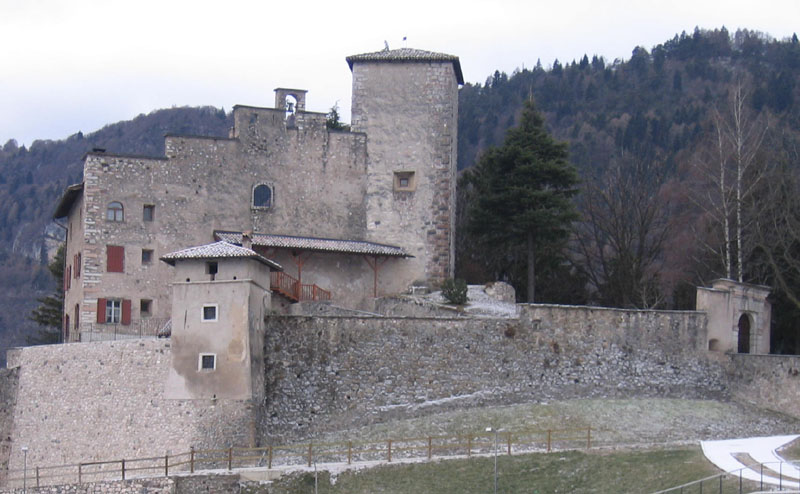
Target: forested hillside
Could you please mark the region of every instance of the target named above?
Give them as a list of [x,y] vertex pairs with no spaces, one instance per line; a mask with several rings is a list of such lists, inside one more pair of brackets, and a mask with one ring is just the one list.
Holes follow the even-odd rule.
[[[583,177],[575,200],[580,214],[564,251],[550,252],[537,258],[537,301],[632,307],[694,308],[694,285],[724,276],[775,286],[776,351],[800,351],[800,278],[800,267],[790,263],[800,252],[800,219],[784,214],[800,195],[800,44],[797,37],[778,41],[762,33],[743,30],[731,33],[723,29],[683,33],[655,47],[633,47],[630,60],[607,60],[590,52],[579,60],[537,63],[534,67],[516,68],[509,77],[501,67],[482,84],[467,84],[459,91],[459,170],[472,166],[484,150],[502,143],[507,130],[518,123],[525,101],[532,98],[555,138],[569,143],[569,158]],[[49,221],[56,202],[66,184],[80,181],[82,155],[96,146],[115,153],[162,155],[164,133],[226,135],[232,121],[224,111],[212,108],[173,108],[111,125],[89,135],[78,133],[62,141],[35,141],[28,150],[10,140],[0,151],[0,253],[2,297],[0,301],[0,351],[23,340],[36,327],[25,319],[37,298],[52,289],[44,252],[54,253],[55,241],[44,244],[45,237],[59,238],[64,233]],[[457,274],[475,283],[499,277],[510,280],[524,295],[521,253],[513,249],[498,256],[469,234],[461,217],[458,231]],[[459,187],[459,215],[473,199],[468,187]],[[777,238],[775,231],[793,232],[797,220],[797,237]]]
[[[721,276],[774,286],[775,318],[779,327],[775,349],[794,352],[800,327],[794,327],[800,299],[800,279],[791,260],[797,257],[800,237],[777,239],[776,233],[793,229],[794,217],[780,216],[778,210],[788,211],[788,200],[800,193],[788,186],[779,191],[778,184],[796,184],[800,158],[800,46],[796,35],[786,40],[774,40],[766,34],[744,30],[730,33],[724,28],[711,31],[696,29],[693,34],[683,33],[655,47],[633,47],[631,59],[610,61],[590,53],[575,61],[554,61],[551,67],[516,68],[510,76],[498,70],[482,85],[465,85],[460,92],[459,137],[459,169],[473,166],[483,150],[501,144],[507,130],[517,123],[524,101],[533,98],[555,138],[569,142],[570,159],[584,180],[576,203],[583,219],[574,225],[573,236],[565,250],[537,259],[537,301],[631,307],[694,308],[694,286]],[[459,274],[472,282],[497,276],[508,278],[520,290],[524,274],[520,248],[495,256],[468,233],[462,215],[457,260]],[[466,187],[459,188],[462,208],[472,200]],[[781,241],[784,246],[780,252],[772,248]],[[770,203],[784,206],[768,211]]]
[[104,148],[111,152],[162,156],[164,151],[164,135],[169,133],[226,136],[233,123],[223,110],[209,107],[198,108],[177,108],[155,111],[128,121],[112,124],[90,134],[77,133],[64,140],[54,141],[34,141],[30,147],[18,146],[15,140],[9,140],[0,150],[0,236],[0,360],[4,360],[6,348],[26,343],[26,336],[37,331],[37,325],[27,319],[30,312],[36,305],[36,299],[54,290],[54,283],[47,268],[47,255],[52,256],[63,237],[63,230],[50,221],[57,202],[65,187],[82,179],[82,156],[94,148]]

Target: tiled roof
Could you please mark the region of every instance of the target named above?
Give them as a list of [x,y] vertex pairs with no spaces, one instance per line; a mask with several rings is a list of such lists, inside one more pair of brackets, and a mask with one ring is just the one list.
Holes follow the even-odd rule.
[[160,259],[165,262],[174,266],[177,260],[192,259],[213,259],[236,258],[252,258],[268,266],[273,270],[283,270],[280,265],[262,256],[250,249],[235,245],[225,241],[219,241],[214,243],[201,246],[193,247],[164,255]]
[[441,61],[453,63],[457,78],[458,84],[464,84],[463,76],[458,56],[410,48],[402,48],[400,49],[390,50],[386,49],[376,52],[354,55],[345,57],[352,71],[354,62],[419,62],[432,61],[437,62]]
[[[413,257],[406,253],[401,247],[356,240],[342,240],[319,238],[253,233],[251,237],[253,246],[280,248],[286,248],[324,252],[375,255],[395,257]],[[216,238],[235,244],[242,244],[242,233],[238,232],[214,231]]]

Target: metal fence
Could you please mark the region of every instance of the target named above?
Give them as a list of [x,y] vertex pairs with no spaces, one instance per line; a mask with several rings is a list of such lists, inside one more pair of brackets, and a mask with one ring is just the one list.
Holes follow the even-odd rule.
[[167,318],[143,318],[136,320],[132,320],[130,324],[110,323],[85,323],[81,325],[80,332],[81,342],[102,341],[144,338],[167,337],[171,335],[171,319]]
[[497,453],[501,455],[524,452],[592,448],[592,428],[576,429],[503,431],[451,436],[431,436],[370,441],[355,441],[303,444],[284,446],[268,446],[256,448],[232,447],[220,449],[192,450],[182,453],[140,458],[82,462],[55,466],[36,466],[8,471],[7,483],[8,487],[36,487],[61,484],[162,476],[180,472],[194,472],[198,470],[264,467],[269,469],[292,466],[311,466],[317,463],[355,463],[371,461],[394,461],[410,459],[430,460],[436,457],[467,457]]
[[775,462],[760,463],[705,478],[653,493],[654,494],[743,494],[747,493],[754,494],[758,492],[775,492],[775,490],[788,494],[792,492],[798,492],[798,481],[795,475],[787,476],[784,471],[797,471],[798,462],[775,461]]

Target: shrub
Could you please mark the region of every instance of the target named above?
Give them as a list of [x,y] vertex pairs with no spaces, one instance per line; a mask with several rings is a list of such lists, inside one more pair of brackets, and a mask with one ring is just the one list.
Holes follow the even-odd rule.
[[462,279],[447,279],[442,285],[442,290],[441,288],[442,295],[446,300],[449,303],[457,305],[463,305],[468,301],[467,290],[467,283]]

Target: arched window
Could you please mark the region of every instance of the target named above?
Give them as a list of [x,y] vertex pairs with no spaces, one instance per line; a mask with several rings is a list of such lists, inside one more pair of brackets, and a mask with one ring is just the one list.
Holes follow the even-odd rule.
[[266,184],[258,184],[253,188],[252,203],[252,208],[267,209],[272,207],[273,199],[273,192],[271,187]]
[[123,205],[119,202],[114,201],[108,204],[107,208],[107,212],[106,219],[109,221],[121,222],[124,220],[124,216]]

